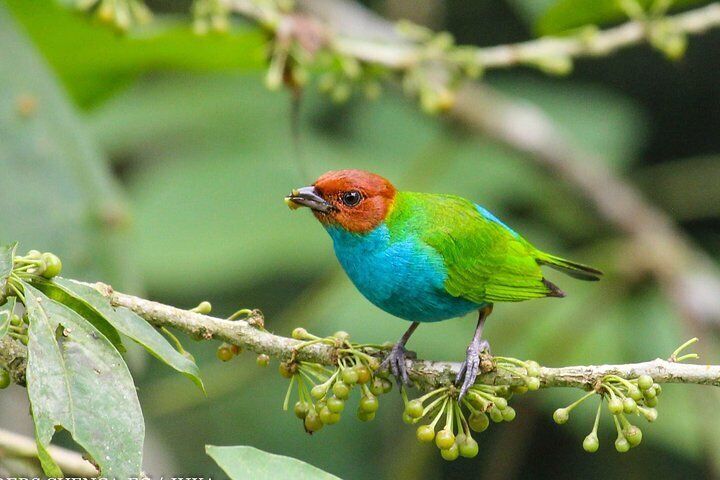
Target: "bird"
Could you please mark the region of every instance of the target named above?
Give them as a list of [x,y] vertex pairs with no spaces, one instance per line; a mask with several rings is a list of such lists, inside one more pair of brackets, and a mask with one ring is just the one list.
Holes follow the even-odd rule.
[[476,329],[456,378],[461,399],[479,375],[481,353],[490,351],[490,344],[482,336],[483,327],[496,302],[515,302],[546,297],[564,298],[565,293],[545,277],[540,267],[548,266],[577,279],[591,281],[600,280],[602,271],[541,251],[482,206],[455,195],[399,191],[384,177],[364,170],[347,169],[330,171],[322,175],[312,185],[292,190],[284,202],[292,209],[309,208],[331,237],[337,259],[354,285],[370,302],[391,315],[411,322],[410,326],[384,359],[380,368],[389,368],[400,384],[409,384],[406,362],[408,340],[421,323],[442,321],[478,311]]

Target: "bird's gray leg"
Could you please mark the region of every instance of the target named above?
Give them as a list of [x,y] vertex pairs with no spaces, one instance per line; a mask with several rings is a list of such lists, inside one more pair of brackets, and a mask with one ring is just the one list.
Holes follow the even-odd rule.
[[391,372],[396,378],[399,385],[403,384],[408,385],[410,384],[406,366],[406,352],[405,345],[414,331],[419,327],[419,322],[413,322],[412,324],[396,344],[394,344],[391,350],[383,361],[380,366],[380,370],[389,368]]
[[459,395],[459,401],[463,398],[469,389],[474,383],[479,372],[480,360],[480,353],[484,351],[490,352],[490,346],[487,340],[482,339],[482,332],[485,321],[492,311],[492,304],[479,309],[479,316],[477,326],[472,340],[467,349],[466,360],[462,363],[456,378],[456,383],[463,383]]

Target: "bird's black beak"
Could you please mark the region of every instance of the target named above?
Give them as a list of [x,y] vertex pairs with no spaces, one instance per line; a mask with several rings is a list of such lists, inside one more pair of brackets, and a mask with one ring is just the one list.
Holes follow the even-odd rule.
[[285,197],[285,203],[292,209],[298,208],[302,206],[307,207],[314,211],[325,213],[332,211],[334,207],[320,196],[313,185],[292,190],[290,195]]

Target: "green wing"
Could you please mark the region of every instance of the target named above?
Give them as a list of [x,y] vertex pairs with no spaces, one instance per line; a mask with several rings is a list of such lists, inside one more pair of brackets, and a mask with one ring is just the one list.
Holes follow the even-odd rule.
[[537,260],[538,251],[528,242],[501,224],[482,215],[474,204],[460,197],[445,195],[414,194],[414,202],[422,203],[425,214],[422,241],[441,254],[448,272],[444,287],[451,295],[464,298],[477,303],[490,302],[510,302],[563,294],[544,279]]

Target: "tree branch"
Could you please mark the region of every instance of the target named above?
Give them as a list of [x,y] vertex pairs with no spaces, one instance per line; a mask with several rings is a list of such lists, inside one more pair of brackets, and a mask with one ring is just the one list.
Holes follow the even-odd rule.
[[[231,321],[200,314],[114,291],[107,284],[85,284],[95,288],[108,298],[112,305],[130,309],[154,326],[174,328],[198,339],[216,339],[283,360],[292,358],[334,366],[337,356],[333,347],[321,343],[297,349],[303,342],[294,339],[272,334],[257,326],[263,322],[262,316],[257,311],[245,319]],[[720,365],[692,365],[656,359],[648,362],[621,365],[571,366],[556,368],[542,367],[540,377],[542,387],[571,387],[591,389],[606,375],[612,374],[629,379],[645,374],[652,376],[656,383],[687,383],[720,386]],[[452,383],[459,369],[459,363],[422,360],[407,360],[410,378],[423,390],[428,390]],[[522,385],[523,381],[516,376],[502,371],[493,371],[482,375],[477,379],[485,384],[504,385]],[[4,361],[10,355],[6,353],[0,360],[11,369],[20,369],[24,372],[25,357],[21,356],[9,362]],[[14,372],[13,378],[20,378],[19,372]],[[375,355],[381,356],[383,352],[373,351]]]
[[[302,342],[263,331],[251,324],[261,319],[257,313],[245,320],[230,321],[199,314],[117,292],[102,284],[94,284],[115,306],[128,308],[157,327],[172,327],[198,338],[217,339],[246,348],[257,353],[263,353],[286,361],[296,353],[298,359],[329,365],[334,365],[335,352],[332,347],[319,344],[296,350]],[[658,383],[689,383],[720,386],[720,366],[681,364],[657,359],[649,362],[623,365],[577,366],[541,369],[541,385],[545,387],[567,387],[592,388],[599,379],[608,374],[615,374],[624,378],[633,378],[647,373]],[[420,360],[408,360],[410,377],[424,390],[453,382],[460,365],[455,363]],[[480,377],[480,381],[495,384],[521,384],[517,377],[501,372],[491,372]]]
[[[327,18],[331,11],[335,20],[330,31],[333,47],[337,52],[366,62],[400,70],[410,69],[429,59],[449,60],[443,52],[440,58],[428,58],[429,52],[422,46],[403,38],[386,28],[380,28],[369,12],[362,7],[357,8],[347,2],[337,2],[333,0],[301,1],[300,5],[318,18]],[[561,37],[545,37],[520,43],[485,47],[463,47],[472,52],[477,63],[486,69],[508,68],[520,65],[538,65],[549,59],[608,55],[621,49],[642,43],[648,39],[652,21],[633,20],[619,26],[590,34]],[[720,26],[720,4],[714,3],[707,6],[661,19],[664,28],[678,34],[698,34]],[[252,0],[224,0],[231,10],[260,22],[273,29],[282,24],[283,15],[269,8],[260,6]]]

